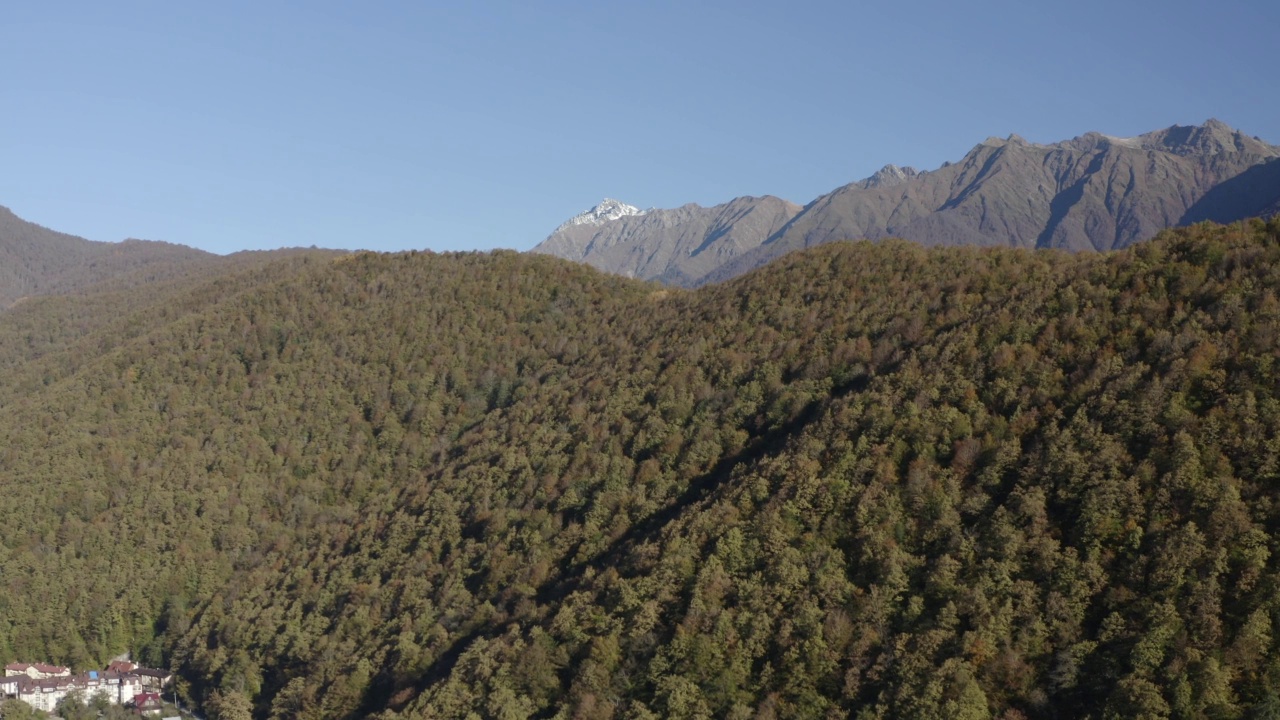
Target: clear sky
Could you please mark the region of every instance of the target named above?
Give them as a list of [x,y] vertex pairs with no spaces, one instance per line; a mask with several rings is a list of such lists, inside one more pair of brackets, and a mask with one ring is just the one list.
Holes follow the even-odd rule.
[[0,12],[0,203],[33,222],[100,241],[134,237],[182,243],[217,252],[307,245],[380,250],[530,248],[564,219],[608,196],[644,207],[721,203],[741,195],[775,194],[801,204],[890,163],[929,169],[960,158],[983,138],[1017,133],[1035,142],[1053,142],[1094,130],[1122,136],[1216,117],[1249,134],[1280,144],[1280,4],[1273,0],[1006,2],[903,1],[892,3],[720,0],[669,2],[289,2],[55,1],[6,4]]

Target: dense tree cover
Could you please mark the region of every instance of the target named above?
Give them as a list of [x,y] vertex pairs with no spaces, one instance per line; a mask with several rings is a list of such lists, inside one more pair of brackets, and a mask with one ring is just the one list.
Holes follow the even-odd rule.
[[185,692],[216,717],[1271,717],[1280,712],[1280,657],[1277,653],[1280,417],[1276,367],[1280,336],[1280,222],[1184,229],[1117,254],[1079,255],[971,248],[928,250],[903,242],[824,245],[728,283],[692,292],[662,290],[547,258],[505,254],[302,257],[145,299],[124,291],[98,300],[34,300],[1,316],[0,564],[0,656],[92,663],[128,648],[179,670]]
[[[0,472],[6,480],[6,501],[0,504],[1,554],[13,586],[1,599],[0,653],[17,657],[50,656],[77,666],[98,664],[127,647],[142,650],[147,661],[163,660],[149,639],[224,584],[234,569],[250,566],[281,536],[313,524],[314,516],[333,507],[352,513],[360,499],[389,482],[391,473],[368,463],[379,456],[369,393],[387,393],[385,378],[399,349],[384,342],[387,318],[365,310],[383,282],[366,276],[361,264],[307,257],[212,281],[181,298],[90,298],[87,303],[107,307],[99,317],[72,298],[31,300],[2,319],[21,336],[52,308],[74,305],[83,313],[53,313],[73,320],[57,327],[56,338],[27,349],[6,350],[11,385],[26,391],[0,403],[7,417],[0,427]],[[470,370],[448,352],[441,356],[460,365],[452,376],[441,375],[435,406],[424,401],[422,411],[438,413],[446,433],[480,412],[487,401],[463,381]],[[441,324],[414,341],[424,357],[430,343],[458,334]],[[435,283],[441,308],[466,279]],[[292,378],[276,364],[282,355],[291,365]],[[413,283],[426,283],[428,275],[407,273]],[[424,372],[436,364],[427,356],[417,366]],[[402,304],[393,311],[408,317],[414,308]],[[356,477],[343,471],[348,465],[362,468]],[[422,264],[420,274],[445,269]],[[494,308],[504,302],[491,287]]]
[[76,288],[57,295],[29,299],[3,311],[0,317],[0,372],[6,380],[0,384],[0,407],[70,374],[87,363],[94,362],[121,345],[243,293],[256,292],[262,285],[277,282],[297,265],[342,257],[342,253],[324,250],[287,249],[265,252],[242,252],[203,263],[145,268]]

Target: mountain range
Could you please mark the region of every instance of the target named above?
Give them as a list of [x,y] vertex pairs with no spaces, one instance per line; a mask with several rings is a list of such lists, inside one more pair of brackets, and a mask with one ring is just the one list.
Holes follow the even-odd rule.
[[[1161,229],[1208,220],[1223,223],[1280,212],[1280,148],[1212,119],[1200,126],[1177,126],[1125,139],[1092,132],[1055,144],[1035,144],[1016,136],[986,139],[958,161],[931,171],[888,165],[867,178],[849,183],[801,206],[775,196],[741,197],[709,208],[690,203],[674,209],[641,209],[611,198],[561,224],[532,251],[585,263],[611,273],[687,287],[726,280],[795,250],[837,240],[900,237],[928,245],[992,245],[1111,251],[1151,237]],[[129,285],[154,282],[271,260],[277,251],[220,256],[176,244],[151,241],[95,242],[30,223],[0,206],[0,309],[31,296],[78,292],[105,282]]]
[[1227,222],[1280,211],[1280,148],[1211,119],[1200,126],[1175,126],[1126,139],[1093,132],[1054,144],[1034,144],[1016,135],[985,140],[958,161],[929,172],[889,165],[868,178],[839,187],[802,207],[775,197],[742,197],[708,209],[692,204],[671,210],[584,214],[554,232],[532,251],[584,262],[605,271],[682,286],[695,286],[732,277],[794,250],[836,240],[899,237],[928,245],[992,245],[1080,250],[1114,250],[1150,238],[1161,229],[1207,220]]

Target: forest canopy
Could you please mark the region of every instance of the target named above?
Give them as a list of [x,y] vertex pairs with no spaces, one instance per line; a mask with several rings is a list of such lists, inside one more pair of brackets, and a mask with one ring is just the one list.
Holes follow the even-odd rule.
[[1280,221],[1180,229],[1120,252],[1078,255],[993,248],[925,248],[901,241],[837,243],[794,254],[730,282],[686,292],[618,278],[552,258],[511,253],[306,255],[176,279],[141,291],[117,285],[74,297],[32,298],[0,315],[0,658],[99,667],[121,651],[179,672],[181,693],[217,718],[498,717],[949,717],[1279,717],[1280,527]]

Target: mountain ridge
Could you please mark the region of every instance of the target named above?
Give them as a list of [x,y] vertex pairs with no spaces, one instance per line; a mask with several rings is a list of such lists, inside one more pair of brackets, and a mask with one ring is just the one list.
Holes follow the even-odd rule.
[[[611,271],[628,277],[659,278],[673,285],[685,285],[758,243],[758,238],[775,232],[800,211],[800,206],[773,196],[736,198],[720,205],[705,207],[692,203],[671,209],[654,209],[595,224],[583,223],[562,227],[532,252],[592,263],[591,258],[608,257]],[[661,242],[649,244],[650,238],[661,238]]]
[[92,241],[76,236],[56,231],[20,218],[7,207],[0,206],[0,309],[24,297],[62,293],[80,289],[127,274],[147,270],[167,275],[182,268],[217,262],[219,256],[189,247],[166,242],[131,239],[116,243]]
[[[694,243],[672,239],[705,231],[700,225],[649,233],[625,219],[605,222],[588,230],[556,231],[531,251],[578,260],[610,272],[686,286],[722,281],[794,250],[836,240],[900,237],[929,245],[1000,245],[1078,250],[1114,250],[1151,237],[1159,230],[1205,219],[1227,222],[1274,212],[1280,205],[1280,185],[1274,184],[1270,170],[1257,169],[1280,157],[1280,149],[1212,118],[1199,126],[1173,126],[1132,137],[1116,137],[1093,131],[1052,144],[1031,143],[1015,133],[1003,138],[991,137],[974,146],[964,157],[928,172],[888,165],[867,178],[851,182],[812,200],[777,227],[759,224],[752,227],[720,229],[735,236],[735,244],[715,256],[719,262],[693,259]],[[1212,193],[1213,188],[1233,180],[1235,190]]]
[[645,211],[612,198],[605,197],[599,204],[570,218],[559,226],[555,231],[558,232],[577,225],[600,225],[624,217],[642,215]]
[[347,252],[310,248],[283,248],[261,251],[245,251],[219,255],[176,243],[130,238],[117,242],[94,241],[54,230],[21,218],[6,207],[0,206],[0,312],[30,298],[78,293],[118,291],[136,286],[180,282],[198,275],[230,272],[297,255],[330,256]]

